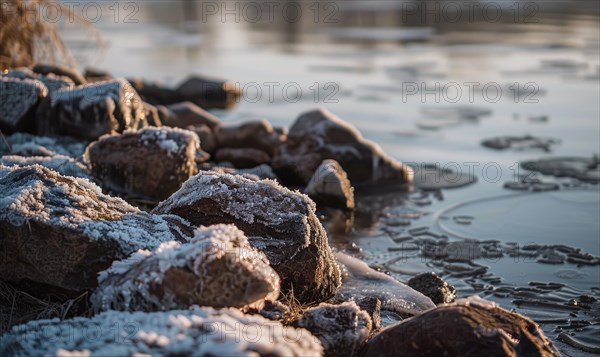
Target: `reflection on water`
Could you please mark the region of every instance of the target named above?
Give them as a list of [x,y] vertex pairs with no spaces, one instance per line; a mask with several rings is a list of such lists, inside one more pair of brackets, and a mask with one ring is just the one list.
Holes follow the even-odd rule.
[[[505,190],[504,183],[522,179],[519,162],[554,157],[588,157],[600,151],[600,86],[600,5],[599,1],[384,1],[286,1],[271,3],[259,1],[151,1],[139,3],[138,24],[104,20],[96,24],[110,45],[99,63],[97,51],[77,52],[83,63],[104,67],[119,76],[140,76],[174,85],[191,73],[227,78],[238,83],[248,94],[232,111],[215,113],[225,121],[266,118],[277,125],[290,125],[301,111],[324,106],[353,124],[397,159],[414,164],[431,163],[477,177],[477,182],[464,187],[400,195],[375,195],[359,198],[354,230],[332,229],[334,244],[340,248],[352,247],[370,264],[384,268],[401,280],[421,270],[434,270],[456,285],[459,295],[479,294],[540,320],[561,321],[543,325],[545,332],[556,339],[561,332],[574,330],[569,318],[599,322],[586,308],[571,306],[583,295],[600,297],[600,266],[582,264],[598,255],[600,196],[597,184],[566,190],[559,179],[560,191],[535,193]],[[525,137],[558,138],[551,151],[495,150],[480,145],[483,140],[498,137]],[[470,245],[478,254],[466,258],[447,253],[465,248],[462,238],[471,238]],[[589,343],[598,330],[597,325],[580,328],[575,337]],[[557,283],[549,286],[531,285],[536,281]],[[573,355],[574,351],[562,343],[561,350]],[[499,197],[491,200],[478,200],[482,197]],[[538,244],[535,249],[524,243]]]

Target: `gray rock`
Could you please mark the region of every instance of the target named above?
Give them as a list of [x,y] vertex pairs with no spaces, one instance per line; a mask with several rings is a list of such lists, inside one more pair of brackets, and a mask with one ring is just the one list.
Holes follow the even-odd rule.
[[270,180],[260,181],[241,176],[237,176],[202,170],[199,174],[186,181],[180,190],[158,205],[153,212],[159,214],[176,214],[197,225],[208,225],[220,223],[234,224],[248,236],[251,245],[266,254],[271,264],[282,279],[282,292],[287,293],[293,290],[294,297],[303,303],[314,303],[326,300],[334,296],[340,284],[339,270],[329,246],[326,233],[315,213],[315,204],[307,196],[289,190]]
[[196,157],[199,152],[199,140],[196,134],[186,130],[166,127],[160,128],[149,127],[138,131],[127,131],[122,134],[107,135],[92,143],[87,148],[83,159],[89,164],[92,174],[107,188],[125,194],[139,195],[145,197],[163,200],[179,189],[182,183],[197,172]]
[[222,124],[217,126],[214,130],[217,143],[219,148],[250,148],[259,150],[265,152],[271,157],[277,154],[281,145],[286,139],[286,135],[275,130],[268,121],[264,120],[251,121],[242,123],[238,125],[228,125]]
[[324,352],[319,341],[306,330],[287,327],[278,322],[268,320],[258,315],[246,315],[236,309],[219,309],[194,307],[190,309],[176,310],[164,312],[130,312],[108,311],[89,318],[79,317],[63,321],[56,319],[34,321],[14,327],[12,331],[0,337],[0,355],[17,357],[34,356],[79,356],[84,355],[101,357],[108,356],[155,356],[159,357],[176,356],[262,356],[266,357],[319,356]]
[[354,302],[347,302],[339,305],[323,304],[306,311],[301,318],[293,322],[293,326],[304,328],[308,330],[320,340],[324,348],[325,356],[349,356],[357,354],[369,336],[372,330],[372,323],[368,314],[360,309]]
[[405,187],[411,182],[411,169],[385,154],[378,145],[363,138],[356,128],[324,109],[319,109],[301,114],[291,128],[286,142],[281,146],[279,155],[273,160],[273,166],[276,172],[285,182],[296,183],[307,183],[319,165],[326,159],[336,159],[346,172],[353,185],[364,184],[380,184],[387,183],[394,186]]
[[46,86],[48,90],[48,94],[52,93],[59,89],[67,87],[74,87],[75,83],[68,77],[64,76],[56,75],[52,73],[48,73],[47,75],[43,75],[35,73],[28,68],[22,67],[23,68],[12,69],[8,71],[5,75],[7,77],[22,79],[38,80]]
[[153,215],[139,211],[122,200],[102,194],[100,188],[87,180],[61,175],[40,165],[21,168],[13,168],[0,179],[0,252],[4,258],[0,260],[0,279],[13,283],[22,290],[40,294],[56,291],[70,295],[79,293],[97,286],[96,273],[108,268],[114,260],[121,259],[140,249],[152,249],[166,241],[186,241],[191,234],[192,229],[187,222],[176,216]]
[[141,99],[129,83],[121,79],[101,82],[70,88],[62,88],[52,93],[38,108],[36,118],[36,123],[38,134],[51,136],[56,135],[64,135],[87,140],[94,140],[102,135],[117,132],[121,132],[127,129],[135,129],[141,127],[140,122],[144,121],[145,117],[144,107]]
[[318,203],[346,210],[353,210],[355,206],[354,203],[354,190],[348,178],[346,173],[336,160],[325,160],[316,170],[305,189],[305,193]]
[[56,155],[51,157],[45,156],[33,156],[29,157],[10,155],[7,155],[0,157],[0,164],[7,166],[11,166],[15,165],[21,167],[31,166],[37,164],[51,169],[59,173],[64,176],[70,176],[88,179],[92,179],[88,169],[84,164],[68,156]]
[[4,76],[0,78],[0,101],[3,105],[0,105],[0,130],[5,134],[10,134],[19,131],[33,132],[35,129],[34,123],[35,109],[40,101],[48,95],[48,89],[42,82],[37,80],[12,78]]
[[456,297],[456,290],[453,286],[449,284],[436,274],[433,272],[428,273],[423,273],[411,278],[408,282],[409,286],[427,296],[436,304],[445,304],[453,302]]
[[186,308],[191,305],[219,307],[261,307],[266,299],[274,300],[278,298],[280,281],[278,275],[269,265],[267,258],[249,245],[247,237],[233,225],[217,225],[198,229],[188,243],[166,242],[154,251],[142,250],[123,261],[117,261],[107,270],[99,274],[99,286],[91,297],[95,310],[106,310],[153,311]]

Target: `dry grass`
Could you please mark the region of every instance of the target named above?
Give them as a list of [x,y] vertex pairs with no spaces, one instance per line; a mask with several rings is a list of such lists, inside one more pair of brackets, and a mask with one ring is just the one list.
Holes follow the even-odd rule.
[[[75,62],[73,57],[58,34],[56,23],[47,20],[44,16],[52,19],[53,13],[60,11],[61,19],[73,19],[75,24],[82,26],[90,33],[90,37],[98,42],[102,42],[101,37],[89,22],[71,11],[68,7],[57,1],[47,0],[2,0],[0,4],[0,69],[4,69],[25,66],[30,66],[38,62],[64,65],[75,68]],[[53,5],[48,7],[49,2]]]
[[9,283],[0,281],[0,334],[10,330],[12,326],[38,319],[43,319],[58,318],[63,319],[78,315],[91,316],[91,311],[88,306],[87,301],[87,292],[73,299],[66,299],[63,297],[58,297],[43,299],[38,298],[17,289]]
[[293,288],[286,294],[282,294],[280,301],[284,304],[291,310],[286,314],[281,321],[284,325],[288,325],[302,316],[304,313],[310,306],[301,304],[295,297],[294,294]]

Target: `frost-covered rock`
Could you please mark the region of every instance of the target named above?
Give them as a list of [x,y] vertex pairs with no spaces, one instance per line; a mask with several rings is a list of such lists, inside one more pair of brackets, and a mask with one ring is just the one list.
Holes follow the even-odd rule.
[[0,179],[7,175],[15,169],[17,168],[13,166],[7,166],[0,164]]
[[87,140],[94,140],[102,135],[115,132],[121,132],[127,129],[140,127],[140,122],[144,122],[145,116],[144,107],[141,99],[128,82],[122,79],[116,79],[79,86],[72,88],[63,88],[51,93],[47,99],[38,107],[36,118],[37,132],[41,135],[65,135]]
[[268,163],[272,160],[271,159],[268,154],[261,150],[249,148],[218,148],[215,154],[215,160],[218,162],[228,162],[232,164],[237,168],[249,168]]
[[381,302],[379,299],[371,297],[366,297],[361,299],[356,302],[357,306],[362,310],[368,313],[372,321],[372,326],[373,330],[379,330],[381,327]]
[[434,309],[386,328],[369,341],[364,356],[379,356],[394,355],[399,352],[408,356],[556,356],[560,355],[553,347],[550,341],[536,323],[517,313],[507,311],[492,302],[473,297],[468,299],[459,300],[454,304],[440,306]]
[[383,152],[377,144],[364,139],[357,129],[325,109],[319,109],[304,113],[299,117],[290,129],[286,142],[281,146],[279,155],[274,159],[273,165],[278,175],[286,181],[300,183],[307,183],[319,165],[326,159],[336,159],[348,174],[350,181],[355,185],[361,184],[386,183],[399,186],[408,184],[411,180],[411,169],[401,164]]
[[79,292],[95,287],[97,273],[108,268],[114,260],[121,259],[140,249],[152,249],[166,241],[187,241],[193,229],[181,217],[154,215],[142,212],[120,199],[104,195],[99,187],[85,179],[63,176],[53,170],[37,165],[20,168],[14,168],[0,179],[0,232],[0,279],[11,282],[26,290],[48,292],[43,286],[47,286],[67,292]]
[[187,130],[163,127],[159,128],[150,127],[137,131],[127,131],[122,134],[115,134],[103,136],[97,141],[90,144],[85,151],[84,159],[89,165],[94,176],[108,189],[127,194],[133,194],[156,199],[165,199],[178,190],[182,183],[197,172],[195,160],[199,151],[199,140],[196,134]]
[[315,214],[315,204],[305,195],[291,191],[270,180],[256,180],[241,176],[237,176],[202,170],[198,175],[191,177],[180,190],[158,205],[153,212],[161,214],[176,214],[197,225],[208,225],[220,223],[232,223],[246,233],[252,246],[264,252],[282,280],[282,291],[286,293],[293,289],[294,297],[304,303],[320,302],[333,297],[340,283],[339,270],[328,243],[326,232]]
[[35,130],[34,121],[36,107],[40,101],[48,95],[48,89],[41,81],[29,79],[23,79],[6,77],[2,76],[0,80],[0,130],[5,134],[10,134],[19,131],[25,131],[32,132]]
[[86,144],[70,137],[64,137],[54,136],[52,137],[40,136],[24,133],[17,133],[5,137],[5,140],[0,140],[0,155],[7,155],[7,154],[23,156],[51,156],[62,155],[75,158],[82,156],[85,149]]
[[420,274],[412,278],[407,282],[409,286],[427,296],[436,304],[441,304],[453,302],[456,297],[456,289],[445,281],[434,272],[429,272]]
[[220,148],[247,148],[256,149],[266,153],[271,157],[277,153],[281,144],[286,140],[286,135],[276,131],[267,120],[256,120],[242,123],[238,125],[229,125],[221,124],[214,129],[216,140]]
[[217,117],[193,103],[189,102],[182,102],[166,106],[168,115],[162,120],[164,125],[174,127],[184,128],[191,125],[196,125],[203,124],[208,126],[212,130],[218,125],[220,121]]
[[69,77],[65,76],[56,75],[52,73],[48,73],[47,75],[43,75],[35,73],[28,68],[24,67],[22,68],[12,69],[8,71],[5,75],[7,77],[23,79],[27,79],[38,80],[44,84],[47,88],[49,94],[61,88],[68,87],[74,87],[75,84]]
[[213,164],[207,162],[199,165],[199,169],[201,170],[218,172],[219,173],[225,173],[233,175],[241,175],[255,180],[264,179],[269,179],[277,181],[278,179],[270,165],[264,164],[253,167],[252,168],[238,169],[231,167],[221,166],[217,166]]
[[0,156],[0,163],[9,166],[16,165],[22,167],[34,165],[38,164],[45,167],[52,169],[65,176],[72,176],[81,178],[92,179],[86,166],[80,162],[70,157],[61,155],[56,155],[51,157],[47,156],[36,156],[28,157],[11,155]]
[[372,324],[371,319],[367,313],[363,311],[353,302],[348,302],[338,305],[333,305],[325,303],[306,311],[301,318],[293,322],[293,326],[304,328],[308,330],[320,340],[324,348],[325,356],[350,356],[356,354],[360,349],[369,336],[372,330]]
[[219,307],[228,307],[261,306],[265,299],[277,300],[280,285],[279,276],[270,266],[264,254],[251,247],[244,233],[232,225],[217,225],[209,227],[202,227],[195,231],[194,237],[187,243],[182,244],[174,241],[163,243],[155,251],[141,250],[125,260],[116,262],[107,270],[99,274],[99,286],[91,297],[95,310],[132,310],[153,311],[186,308],[192,305]]
[[339,290],[336,298],[341,301],[354,300],[358,300],[367,297],[374,297],[380,300],[382,309],[388,310],[399,313],[403,315],[416,315],[433,308],[435,308],[435,304],[427,297],[390,276],[370,268],[367,264],[360,260],[338,251],[335,256],[342,267],[342,286]]
[[107,311],[90,318],[78,317],[63,321],[57,319],[32,321],[26,324],[13,327],[12,331],[0,337],[0,355],[20,357],[37,356],[95,356],[99,357],[114,356],[153,356],[157,357],[178,356],[246,356],[250,357],[263,356],[277,357],[300,356],[320,356],[323,352],[320,342],[306,330],[283,326],[280,322],[268,320],[258,315],[246,315],[235,309],[194,308],[189,310],[176,310],[164,312],[129,312]]
[[326,205],[347,210],[354,210],[354,190],[348,178],[346,173],[336,160],[324,160],[315,172],[305,189],[305,193],[315,200],[318,203],[322,203]]

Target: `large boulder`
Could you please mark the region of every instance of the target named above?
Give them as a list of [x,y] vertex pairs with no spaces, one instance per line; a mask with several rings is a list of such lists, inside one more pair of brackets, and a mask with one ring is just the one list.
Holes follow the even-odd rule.
[[340,283],[340,273],[328,243],[326,232],[315,214],[315,204],[305,195],[291,191],[270,180],[257,180],[246,177],[201,170],[199,174],[189,179],[180,190],[158,205],[153,212],[159,214],[174,214],[182,217],[197,225],[210,225],[219,223],[234,224],[248,236],[252,246],[264,252],[282,280],[282,292],[287,293],[293,290],[294,297],[303,303],[317,303],[333,297]]
[[363,311],[353,302],[347,302],[339,305],[323,304],[308,310],[299,318],[292,323],[293,326],[307,329],[320,340],[324,348],[325,356],[338,356],[343,357],[348,356],[357,355],[363,345],[370,335],[372,328],[372,322],[367,312]]
[[443,305],[425,313],[386,328],[369,341],[364,356],[379,356],[394,355],[398,353],[413,356],[504,356],[560,356],[536,323],[517,313],[510,312],[501,308],[494,303],[477,298],[468,298],[449,305]]
[[287,327],[278,322],[269,320],[257,315],[246,315],[235,309],[196,308],[161,312],[129,312],[107,311],[90,318],[78,317],[66,321],[52,320],[38,320],[14,327],[11,332],[0,337],[0,355],[17,357],[34,356],[93,356],[97,357],[114,356],[263,356],[276,357],[301,356],[320,356],[324,352],[318,340],[306,330]]
[[267,120],[262,119],[246,122],[236,125],[226,125],[222,124],[217,126],[214,130],[217,143],[219,148],[245,148],[256,149],[266,153],[272,158],[279,150],[279,148],[286,138],[286,133],[277,132]]
[[355,208],[354,199],[354,190],[348,178],[346,173],[336,160],[325,160],[317,169],[311,178],[304,191],[310,197],[318,203],[345,210],[352,210]]
[[269,265],[267,258],[261,253],[249,245],[247,237],[233,225],[217,225],[199,228],[190,242],[182,244],[174,241],[163,243],[154,251],[140,250],[126,260],[114,262],[110,269],[99,274],[99,286],[91,297],[95,310],[109,310],[153,311],[186,308],[191,305],[219,307],[243,307],[247,306],[262,307],[266,299],[274,300],[278,298],[280,282],[277,274]]
[[34,123],[35,111],[39,102],[48,95],[48,89],[41,81],[30,79],[23,79],[7,77],[0,78],[0,130],[2,133],[9,134],[19,131],[33,132],[35,129]]
[[140,249],[152,249],[166,241],[187,241],[193,229],[186,221],[176,216],[154,215],[142,212],[120,199],[104,195],[99,187],[87,180],[61,175],[50,169],[37,165],[22,168],[12,167],[0,179],[0,249],[0,279],[13,283],[24,290],[36,293],[46,293],[52,290],[68,293],[78,293],[97,286],[96,276],[99,272],[108,268],[114,260],[121,259]]
[[279,155],[273,160],[273,165],[278,175],[290,183],[303,184],[307,183],[317,168],[326,159],[336,159],[346,172],[353,185],[363,184],[386,183],[395,186],[405,186],[411,182],[411,169],[395,160],[383,152],[379,146],[371,141],[365,140],[357,129],[325,109],[318,109],[300,115],[289,131],[287,141],[281,146]]
[[121,132],[127,129],[140,127],[140,122],[145,121],[145,112],[142,100],[129,83],[122,79],[117,79],[69,88],[62,88],[52,93],[38,108],[36,118],[36,125],[39,135],[64,135],[91,141],[96,139],[102,135],[117,132]]
[[103,135],[99,140],[90,144],[86,149],[84,159],[89,165],[93,174],[106,188],[123,194],[136,195],[160,200],[166,198],[179,189],[182,183],[197,172],[196,162],[196,156],[201,152],[199,148],[199,140],[196,134],[190,131],[181,129],[148,127],[138,131],[127,131],[122,134]]

